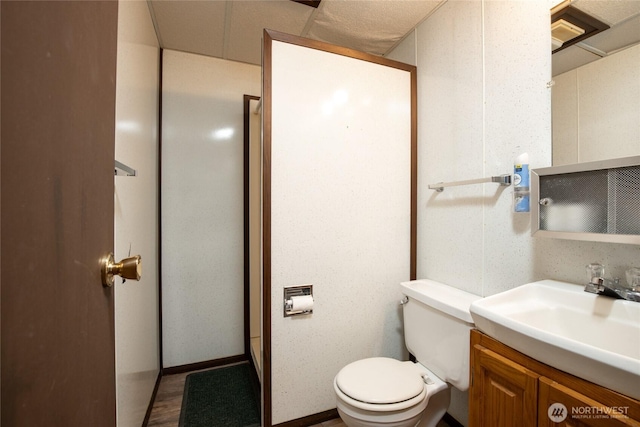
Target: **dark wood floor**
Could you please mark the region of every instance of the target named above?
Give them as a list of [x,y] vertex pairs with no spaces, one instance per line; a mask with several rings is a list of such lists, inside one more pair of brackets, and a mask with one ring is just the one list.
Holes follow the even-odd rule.
[[166,427],[177,427],[178,425],[186,376],[191,372],[187,373],[162,376],[160,383],[152,409],[149,420],[148,427],[155,427],[161,426]]
[[[180,413],[186,376],[194,372],[187,372],[187,373],[168,375],[162,377],[160,383],[150,416],[148,427],[177,427],[179,422]],[[347,427],[339,418],[310,427]],[[449,427],[443,420],[438,425],[438,427]]]

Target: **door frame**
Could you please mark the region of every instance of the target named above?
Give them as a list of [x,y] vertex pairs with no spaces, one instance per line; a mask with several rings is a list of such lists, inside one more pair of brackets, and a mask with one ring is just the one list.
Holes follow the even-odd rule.
[[410,73],[411,109],[411,148],[410,173],[411,179],[410,198],[410,269],[409,274],[410,280],[416,280],[417,262],[417,97],[417,74],[415,66],[348,48],[267,29],[263,30],[263,94],[262,98],[263,178],[263,274],[262,329],[263,355],[262,378],[263,400],[262,427],[272,427],[272,349],[271,313],[272,309],[271,274],[271,205],[272,107],[272,42],[277,41],[318,50],[390,67],[404,70]]
[[250,101],[260,100],[260,96],[247,95],[246,93],[243,97],[243,109],[244,113],[243,130],[243,170],[244,223],[244,347],[245,355],[251,362],[250,333],[250,264],[251,260],[250,253],[250,228],[249,230],[250,216],[249,206],[250,198],[250,183],[249,179],[250,161],[250,128],[251,120]]

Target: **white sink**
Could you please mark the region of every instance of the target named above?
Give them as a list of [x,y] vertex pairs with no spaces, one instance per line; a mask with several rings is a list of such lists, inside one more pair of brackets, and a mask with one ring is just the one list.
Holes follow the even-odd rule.
[[471,314],[477,328],[488,335],[517,350],[543,363],[636,399],[640,399],[640,303],[614,299],[585,292],[583,286],[551,280],[544,280],[518,287],[474,302],[470,308]]

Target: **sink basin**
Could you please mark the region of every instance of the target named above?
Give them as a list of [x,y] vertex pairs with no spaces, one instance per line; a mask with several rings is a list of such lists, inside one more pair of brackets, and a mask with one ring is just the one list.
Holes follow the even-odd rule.
[[471,314],[477,328],[488,335],[517,350],[543,363],[636,399],[640,399],[640,303],[614,299],[585,292],[583,286],[551,280],[544,280],[525,285],[472,302],[470,309]]

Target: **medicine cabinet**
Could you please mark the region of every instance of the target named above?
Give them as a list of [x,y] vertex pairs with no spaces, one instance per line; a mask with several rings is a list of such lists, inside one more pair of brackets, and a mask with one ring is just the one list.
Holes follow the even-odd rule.
[[578,240],[640,244],[640,156],[635,156],[608,160],[535,169],[531,170],[531,202],[532,235],[539,237],[547,237]]

